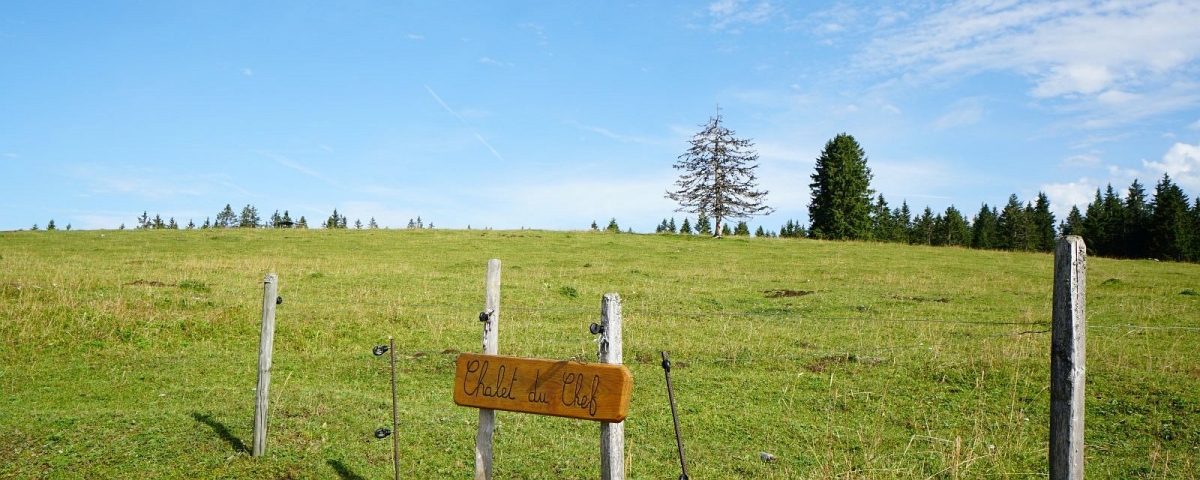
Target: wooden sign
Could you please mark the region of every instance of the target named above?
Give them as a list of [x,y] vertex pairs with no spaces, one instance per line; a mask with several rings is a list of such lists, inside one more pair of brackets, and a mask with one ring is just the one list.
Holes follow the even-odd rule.
[[453,398],[457,405],[610,422],[621,422],[627,416],[633,384],[632,373],[623,365],[579,362],[464,353],[457,360]]

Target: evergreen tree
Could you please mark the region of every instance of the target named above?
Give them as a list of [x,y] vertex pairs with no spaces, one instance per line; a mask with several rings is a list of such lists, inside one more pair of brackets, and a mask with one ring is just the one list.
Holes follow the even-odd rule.
[[666,218],[664,218],[656,228],[656,233],[663,233],[667,231],[668,226]]
[[162,229],[166,226],[162,219],[160,215],[156,214],[152,222],[151,228],[156,229]]
[[736,227],[733,231],[733,235],[738,236],[750,236],[750,231],[747,222],[743,221],[739,221]]
[[305,217],[302,215],[298,221],[296,225],[297,228],[305,229],[309,228]]
[[206,218],[201,228],[203,229],[207,229],[211,228],[212,225],[211,225],[209,217],[206,217]]
[[677,230],[677,229],[674,217],[671,217],[667,225],[667,229],[668,233],[676,234]]
[[1165,174],[1156,186],[1155,197],[1152,202],[1151,230],[1151,253],[1156,258],[1179,261],[1191,258],[1190,251],[1192,244],[1192,213],[1189,209],[1189,200],[1180,187],[1173,183],[1169,175]]
[[280,228],[280,224],[284,221],[278,210],[275,210],[271,216],[268,222],[265,226],[267,228]]
[[666,192],[666,197],[681,204],[677,211],[697,213],[701,215],[712,215],[715,221],[715,231],[718,236],[723,232],[723,220],[727,218],[742,218],[762,214],[768,214],[773,210],[765,204],[767,190],[757,190],[756,174],[758,155],[754,152],[752,140],[736,138],[735,133],[721,125],[722,116],[718,113],[708,121],[690,142],[691,146],[685,153],[679,156],[674,168],[683,172],[675,183],[677,190]]
[[52,218],[48,223],[46,229],[47,231],[51,231],[56,230],[56,226],[54,221]]
[[416,228],[419,229],[423,229],[424,225],[421,217],[419,215],[416,220]]
[[229,228],[237,225],[238,220],[232,209],[230,204],[227,204],[222,211],[218,213],[214,222],[214,227],[221,228]]
[[828,141],[816,162],[816,171],[810,178],[814,181],[810,185],[812,200],[808,207],[811,223],[809,234],[817,238],[842,239],[865,239],[870,237],[871,223],[870,219],[872,192],[870,185],[872,177],[865,153],[852,136],[843,133]]
[[895,222],[890,209],[882,194],[878,194],[875,203],[872,207],[871,212],[871,238],[876,241],[887,242],[893,241],[893,235],[895,232]]
[[138,224],[137,229],[145,229],[150,228],[150,221],[148,215],[145,210],[142,215],[138,219]]
[[590,229],[593,231],[599,231],[598,225],[597,225],[596,221],[593,221],[591,224]]
[[972,222],[972,234],[971,247],[978,249],[994,249],[999,247],[997,238],[998,214],[995,208],[991,208],[985,203],[984,203]]
[[614,216],[610,221],[605,230],[610,233],[620,233],[620,229],[618,224]]
[[176,230],[178,229],[178,225],[176,221],[173,217],[170,217],[168,224],[166,228]]
[[354,223],[355,229],[362,229],[363,225],[361,221],[361,220],[356,218],[356,220]]
[[692,235],[692,228],[687,217],[685,217],[679,229],[679,233],[685,235]]
[[1039,192],[1035,202],[1031,218],[1034,249],[1044,252],[1050,252],[1054,251],[1057,235],[1055,229],[1055,223],[1056,219],[1050,209],[1050,204],[1048,198],[1044,192]]
[[286,209],[283,215],[279,226],[283,228],[292,228],[294,225],[294,223],[290,216],[288,211]]
[[125,224],[123,223],[121,223],[118,228],[118,230],[125,230]]
[[1062,236],[1074,235],[1083,237],[1083,224],[1084,220],[1077,206],[1073,205],[1065,221],[1061,223],[1059,229]]
[[1030,249],[1030,224],[1026,209],[1022,207],[1016,195],[1012,194],[1009,198],[1008,202],[1001,211],[997,223],[997,247],[1007,250],[1014,250],[1025,251]]
[[407,224],[406,228],[409,229],[416,229],[416,224],[415,220],[414,220],[410,218],[410,219]]
[[186,227],[187,230],[192,230],[196,228],[195,222],[190,219]]
[[261,218],[260,218],[256,208],[249,204],[247,204],[242,211],[237,226],[241,228],[258,228],[261,222]]
[[71,224],[69,222],[66,226],[65,230],[70,231],[72,228]]
[[932,245],[933,243],[935,221],[931,209],[927,206],[924,210],[921,216],[916,219],[913,223],[912,236],[909,243],[923,245]]
[[325,229],[334,229],[339,228],[340,220],[342,218],[335,207],[330,217],[326,221],[324,225]]
[[732,232],[728,225],[728,222],[721,227],[723,237],[724,236],[728,236],[732,235]]
[[763,228],[760,224],[755,232],[755,237],[757,238],[761,238],[766,236],[766,234]]
[[708,218],[704,212],[700,212],[695,226],[695,230],[697,234],[706,235],[713,235],[712,226]]
[[37,231],[39,230],[38,223],[37,225],[36,223],[32,225],[31,230],[32,231]]
[[378,229],[379,227],[374,217],[371,217],[368,224],[368,228],[371,229]]
[[934,245],[949,246],[969,246],[971,242],[971,233],[970,228],[965,218],[960,211],[951,205],[947,209],[944,214],[940,214],[935,220],[935,228]]
[[1122,233],[1124,248],[1120,256],[1127,258],[1147,258],[1149,251],[1149,232],[1151,225],[1151,210],[1144,187],[1135,179],[1129,188],[1125,201]]
[[895,241],[905,243],[909,241],[913,227],[913,216],[906,200],[902,200],[902,204],[899,209],[893,211],[893,217],[897,230],[895,234]]

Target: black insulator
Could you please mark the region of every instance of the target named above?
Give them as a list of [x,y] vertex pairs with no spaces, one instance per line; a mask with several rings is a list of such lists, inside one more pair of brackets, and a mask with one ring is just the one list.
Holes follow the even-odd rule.
[[386,345],[381,345],[373,347],[372,351],[375,356],[381,356],[389,351],[389,347]]

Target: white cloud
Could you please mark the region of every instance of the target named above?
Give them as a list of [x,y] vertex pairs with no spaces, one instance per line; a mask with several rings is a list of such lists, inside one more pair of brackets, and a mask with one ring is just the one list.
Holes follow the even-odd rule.
[[934,123],[935,130],[945,130],[957,127],[972,125],[979,123],[983,119],[984,113],[984,109],[982,99],[977,97],[970,97],[961,99],[955,102],[949,107],[949,111],[937,119]]
[[1070,167],[1082,167],[1093,168],[1101,166],[1101,160],[1097,152],[1093,151],[1087,153],[1072,155],[1063,160],[1063,164]]
[[[1094,2],[1090,0],[1068,0],[1053,2],[1035,2],[959,0],[945,5],[913,23],[900,26],[871,41],[855,62],[862,71],[892,71],[914,81],[944,81],[991,71],[1025,76],[1031,83],[1030,95],[1041,100],[1053,100],[1079,108],[1085,117],[1099,117],[1085,128],[1106,127],[1200,104],[1199,89],[1191,85],[1200,55],[1200,36],[1195,33],[1200,20],[1200,2],[1164,0]],[[1135,102],[1135,94],[1146,97]]]
[[9,158],[19,158],[20,156],[19,154],[12,152],[7,152],[3,154],[4,157]]
[[1190,125],[1186,128],[1193,130],[1200,130],[1200,120],[1198,120]]
[[578,127],[584,130],[599,134],[605,137],[624,143],[634,143],[646,145],[659,146],[671,145],[675,143],[669,141],[616,133],[606,128],[583,125],[578,125]]
[[246,76],[253,76],[254,73],[253,73],[252,69],[248,68],[244,68],[243,70],[243,74]]
[[319,148],[329,153],[335,153],[334,149],[331,147],[325,144],[319,144],[318,147]]
[[425,40],[425,38],[423,35],[410,33],[406,35],[407,39],[420,41],[421,40]]
[[89,193],[93,195],[103,195],[120,194],[152,199],[177,197],[181,196],[198,197],[222,195],[232,192],[242,196],[250,196],[249,192],[235,183],[229,175],[221,174],[191,174],[146,168],[138,169],[97,165],[83,165],[75,168],[71,174],[89,184]]
[[1144,167],[1155,172],[1160,177],[1163,173],[1170,175],[1174,182],[1183,187],[1186,191],[1195,192],[1200,191],[1200,145],[1194,145],[1180,142],[1174,144],[1163,157],[1161,162],[1143,161]]
[[1085,177],[1074,182],[1042,184],[1039,190],[1045,192],[1050,201],[1051,210],[1055,214],[1056,218],[1065,219],[1072,206],[1076,206],[1082,211],[1086,209],[1087,204],[1092,202],[1099,182]]
[[885,112],[894,115],[901,115],[902,111],[894,105],[890,104],[886,104],[881,107]]
[[777,13],[777,9],[768,2],[764,1],[748,6],[744,0],[719,0],[708,5],[706,11],[712,22],[711,27],[718,30],[723,30],[741,24],[761,24],[769,21]]
[[507,67],[511,67],[515,65],[510,62],[504,62],[498,61],[487,56],[479,58],[479,62],[484,64],[498,66]]

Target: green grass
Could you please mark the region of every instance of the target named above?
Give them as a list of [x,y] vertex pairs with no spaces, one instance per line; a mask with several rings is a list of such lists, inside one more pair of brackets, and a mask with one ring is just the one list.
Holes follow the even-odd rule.
[[[374,440],[372,431],[391,422],[387,362],[369,352],[392,334],[397,342],[402,478],[467,478],[472,472],[476,411],[453,405],[450,388],[456,351],[478,351],[486,261],[503,260],[499,351],[518,356],[595,359],[596,344],[586,328],[599,317],[601,295],[615,291],[623,297],[625,359],[636,379],[626,435],[629,478],[676,478],[679,471],[659,351],[668,350],[692,478],[919,478],[1040,477],[1047,473],[1049,320],[1053,261],[1051,255],[801,240],[689,237],[534,231],[240,231],[0,232],[0,478],[382,478],[391,475],[391,442]],[[1193,478],[1200,465],[1200,295],[1200,265],[1091,258],[1088,271],[1087,466],[1088,478]],[[599,471],[598,426],[592,422],[499,412],[495,478],[596,478]],[[267,456],[256,460],[249,455],[264,276],[275,271],[280,279]]]

